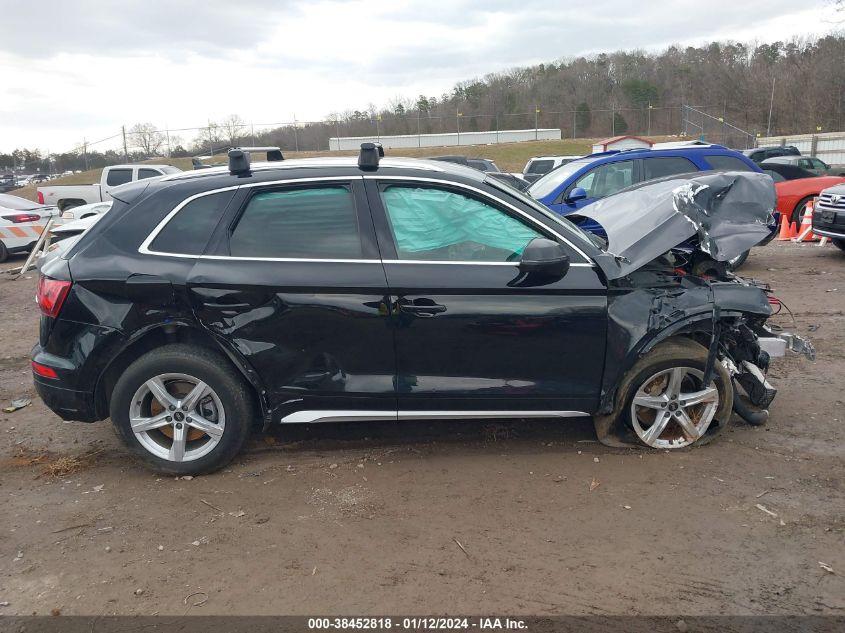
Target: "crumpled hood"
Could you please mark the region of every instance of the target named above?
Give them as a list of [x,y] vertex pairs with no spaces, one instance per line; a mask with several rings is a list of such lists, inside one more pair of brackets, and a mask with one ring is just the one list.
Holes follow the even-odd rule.
[[771,235],[776,197],[772,179],[766,174],[754,172],[708,172],[703,174],[679,177],[675,176],[645,183],[604,199],[579,211],[578,215],[595,220],[605,229],[608,237],[607,251],[613,258],[604,258],[599,262],[609,278],[619,278],[636,270],[696,235],[703,251],[718,261],[727,261],[756,245]]

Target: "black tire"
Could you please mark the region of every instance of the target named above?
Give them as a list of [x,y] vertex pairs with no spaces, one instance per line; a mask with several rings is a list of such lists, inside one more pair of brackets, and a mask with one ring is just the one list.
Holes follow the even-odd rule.
[[813,199],[816,195],[811,195],[801,199],[796,205],[792,212],[790,220],[793,222],[800,232],[800,228],[802,217],[806,208],[807,203]]
[[8,249],[2,241],[0,241],[0,263],[1,263],[5,262],[8,258],[9,257],[9,253]]
[[[154,470],[161,473],[179,475],[195,475],[213,472],[228,464],[240,451],[252,429],[254,410],[251,390],[240,375],[223,356],[201,347],[181,344],[172,344],[149,352],[132,363],[119,378],[111,395],[110,406],[111,419],[118,434],[134,455]],[[190,461],[176,462],[156,456],[143,445],[132,430],[130,423],[130,409],[134,395],[145,382],[156,376],[169,373],[187,374],[205,382],[219,398],[225,413],[225,428],[217,444],[209,453]]]
[[733,260],[727,262],[729,271],[736,271],[744,265],[748,258],[750,253],[750,249],[743,253]]
[[[832,242],[835,246],[841,250],[845,251],[845,239],[836,238],[832,238]],[[0,259],[1,262],[3,260],[1,259]]]
[[[675,337],[658,345],[636,363],[623,377],[616,394],[614,410],[610,414],[603,416],[593,416],[599,440],[610,446],[633,445],[645,448],[651,448],[641,440],[634,431],[630,413],[632,400],[642,383],[658,372],[675,367],[689,367],[703,372],[706,364],[708,353],[706,348],[692,340],[682,337]],[[722,364],[717,362],[715,366],[714,382],[719,394],[719,403],[712,422],[705,433],[689,446],[698,446],[708,443],[729,426],[733,405],[734,392],[731,377]]]

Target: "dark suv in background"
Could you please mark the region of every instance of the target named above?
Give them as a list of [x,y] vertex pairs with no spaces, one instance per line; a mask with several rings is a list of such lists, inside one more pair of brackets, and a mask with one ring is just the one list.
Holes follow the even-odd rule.
[[[32,356],[34,380],[42,400],[63,419],[91,422],[109,417],[131,450],[156,470],[172,473],[206,473],[231,461],[254,426],[330,421],[594,416],[599,438],[608,443],[631,442],[666,450],[705,441],[727,426],[734,403],[734,380],[754,406],[767,407],[776,392],[763,378],[771,356],[783,353],[788,341],[764,325],[772,311],[765,290],[736,278],[717,283],[678,273],[663,255],[671,246],[648,238],[612,255],[596,240],[526,196],[475,169],[430,160],[382,159],[380,148],[365,143],[358,159],[317,159],[251,164],[246,151],[230,151],[230,165],[136,182],[113,190],[113,208],[61,256],[45,263],[39,280],[40,334]],[[733,191],[769,194],[770,186],[744,174],[716,174],[688,184],[718,193],[721,207],[732,215]],[[667,220],[667,234],[684,240],[693,223],[680,216]],[[768,214],[773,198],[760,208]],[[723,249],[715,237],[712,252]]]
[[743,150],[742,153],[754,162],[758,164],[770,158],[786,156],[801,156],[800,151],[794,146],[773,146],[771,147],[755,148]]

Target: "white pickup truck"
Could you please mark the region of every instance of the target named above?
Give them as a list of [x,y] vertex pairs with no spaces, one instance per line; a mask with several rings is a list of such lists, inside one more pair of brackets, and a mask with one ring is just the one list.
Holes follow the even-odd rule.
[[37,188],[37,199],[40,204],[57,206],[63,212],[68,209],[85,204],[111,200],[110,191],[116,187],[133,181],[181,172],[178,168],[167,165],[137,164],[126,164],[105,167],[102,172],[101,182],[97,184],[83,185],[60,185],[41,187]]

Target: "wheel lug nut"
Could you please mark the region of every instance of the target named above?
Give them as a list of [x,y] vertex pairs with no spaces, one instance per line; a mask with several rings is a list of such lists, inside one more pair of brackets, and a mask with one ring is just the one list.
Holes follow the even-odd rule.
[[193,422],[192,421],[192,420],[189,416],[187,419],[186,417],[186,422],[189,423]]
[[174,411],[175,410],[175,406],[171,405],[170,404],[169,409],[170,411]]
[[180,408],[184,411],[188,411],[187,406],[184,405]]
[[172,421],[172,417],[170,416],[166,416],[166,420],[167,422],[171,422]]
[[181,430],[182,428],[182,424],[180,423],[178,423],[175,425],[177,430]]

